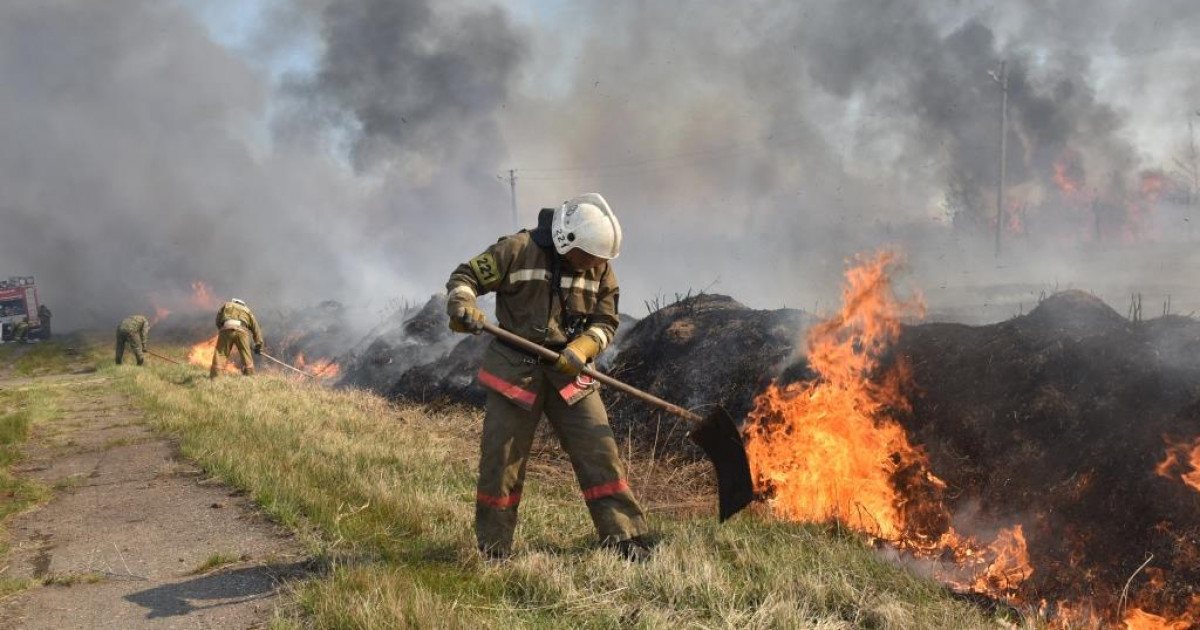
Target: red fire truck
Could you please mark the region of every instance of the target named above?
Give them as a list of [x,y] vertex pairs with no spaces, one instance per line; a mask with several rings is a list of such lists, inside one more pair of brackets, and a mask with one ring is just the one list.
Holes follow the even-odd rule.
[[27,334],[27,339],[33,339],[41,336],[41,326],[38,316],[38,310],[39,304],[34,276],[21,276],[0,280],[0,324],[2,328],[0,335],[4,341],[12,341],[16,324],[22,321],[28,316],[31,322],[31,327]]

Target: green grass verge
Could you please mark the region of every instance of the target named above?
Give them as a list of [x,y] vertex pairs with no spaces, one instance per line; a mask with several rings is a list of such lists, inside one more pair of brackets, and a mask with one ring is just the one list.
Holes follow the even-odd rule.
[[[57,415],[61,393],[58,389],[26,385],[20,388],[0,390],[0,524],[5,523],[10,517],[46,500],[51,496],[50,489],[45,485],[13,475],[11,467],[21,459],[21,445],[27,441],[34,425],[51,420]],[[18,356],[15,372],[20,372],[19,367],[39,365],[49,369],[53,365],[67,365],[58,357],[65,357],[65,352],[56,345],[48,344],[38,353],[36,361],[26,360],[28,353],[22,354],[10,343],[0,350],[0,365],[12,363],[12,357]],[[36,580],[0,577],[0,599],[35,586]],[[0,536],[0,557],[8,552],[8,543],[5,536]],[[27,373],[37,372],[31,367]]]
[[712,517],[678,520],[659,517],[651,520],[662,539],[651,562],[632,565],[594,546],[592,525],[570,477],[531,476],[526,489],[516,557],[504,563],[484,563],[473,550],[474,471],[479,414],[457,411],[429,412],[415,407],[395,406],[365,393],[331,390],[282,377],[224,378],[210,382],[199,368],[154,365],[144,369],[104,367],[159,428],[179,437],[182,450],[211,473],[246,491],[277,521],[302,533],[328,568],[294,586],[292,604],[273,622],[274,629],[327,628],[563,628],[815,628],[830,629],[997,628],[999,621],[949,596],[944,589],[885,560],[853,538],[829,535],[824,528],[784,523],[749,512],[721,526]]
[[52,388],[34,388],[0,391],[0,523],[9,516],[22,511],[47,498],[50,494],[45,486],[13,475],[10,469],[13,463],[20,459],[20,445],[27,440],[33,424],[51,419],[57,412],[57,403],[61,394]]
[[30,344],[5,344],[5,350],[17,357],[12,363],[13,372],[17,375],[23,377],[37,376],[67,372],[72,358],[59,343],[53,341]]

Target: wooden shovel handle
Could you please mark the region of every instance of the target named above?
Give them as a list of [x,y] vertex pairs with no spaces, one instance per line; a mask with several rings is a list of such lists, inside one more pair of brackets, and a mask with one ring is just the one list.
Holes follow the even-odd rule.
[[[647,403],[658,407],[672,414],[687,420],[698,423],[704,420],[702,416],[680,407],[595,370],[590,367],[585,367],[582,373],[608,386],[623,392]],[[482,322],[483,330],[507,343],[550,361],[557,361],[560,354],[492,324],[488,322]]]

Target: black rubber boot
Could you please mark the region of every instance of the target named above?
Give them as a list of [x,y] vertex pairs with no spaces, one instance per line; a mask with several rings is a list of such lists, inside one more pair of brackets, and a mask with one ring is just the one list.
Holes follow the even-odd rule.
[[620,541],[615,544],[615,548],[618,554],[628,561],[640,563],[648,561],[652,555],[652,549],[649,543],[640,536],[635,536],[628,539]]

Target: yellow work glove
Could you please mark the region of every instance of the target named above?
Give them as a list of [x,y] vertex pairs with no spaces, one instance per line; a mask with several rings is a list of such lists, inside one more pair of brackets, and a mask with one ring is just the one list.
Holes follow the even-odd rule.
[[486,314],[474,305],[461,306],[451,315],[449,325],[450,329],[455,332],[478,334],[483,330],[482,323],[486,321]]
[[582,334],[568,344],[560,353],[554,367],[558,371],[573,376],[578,376],[586,364],[600,353],[600,344],[592,335]]

